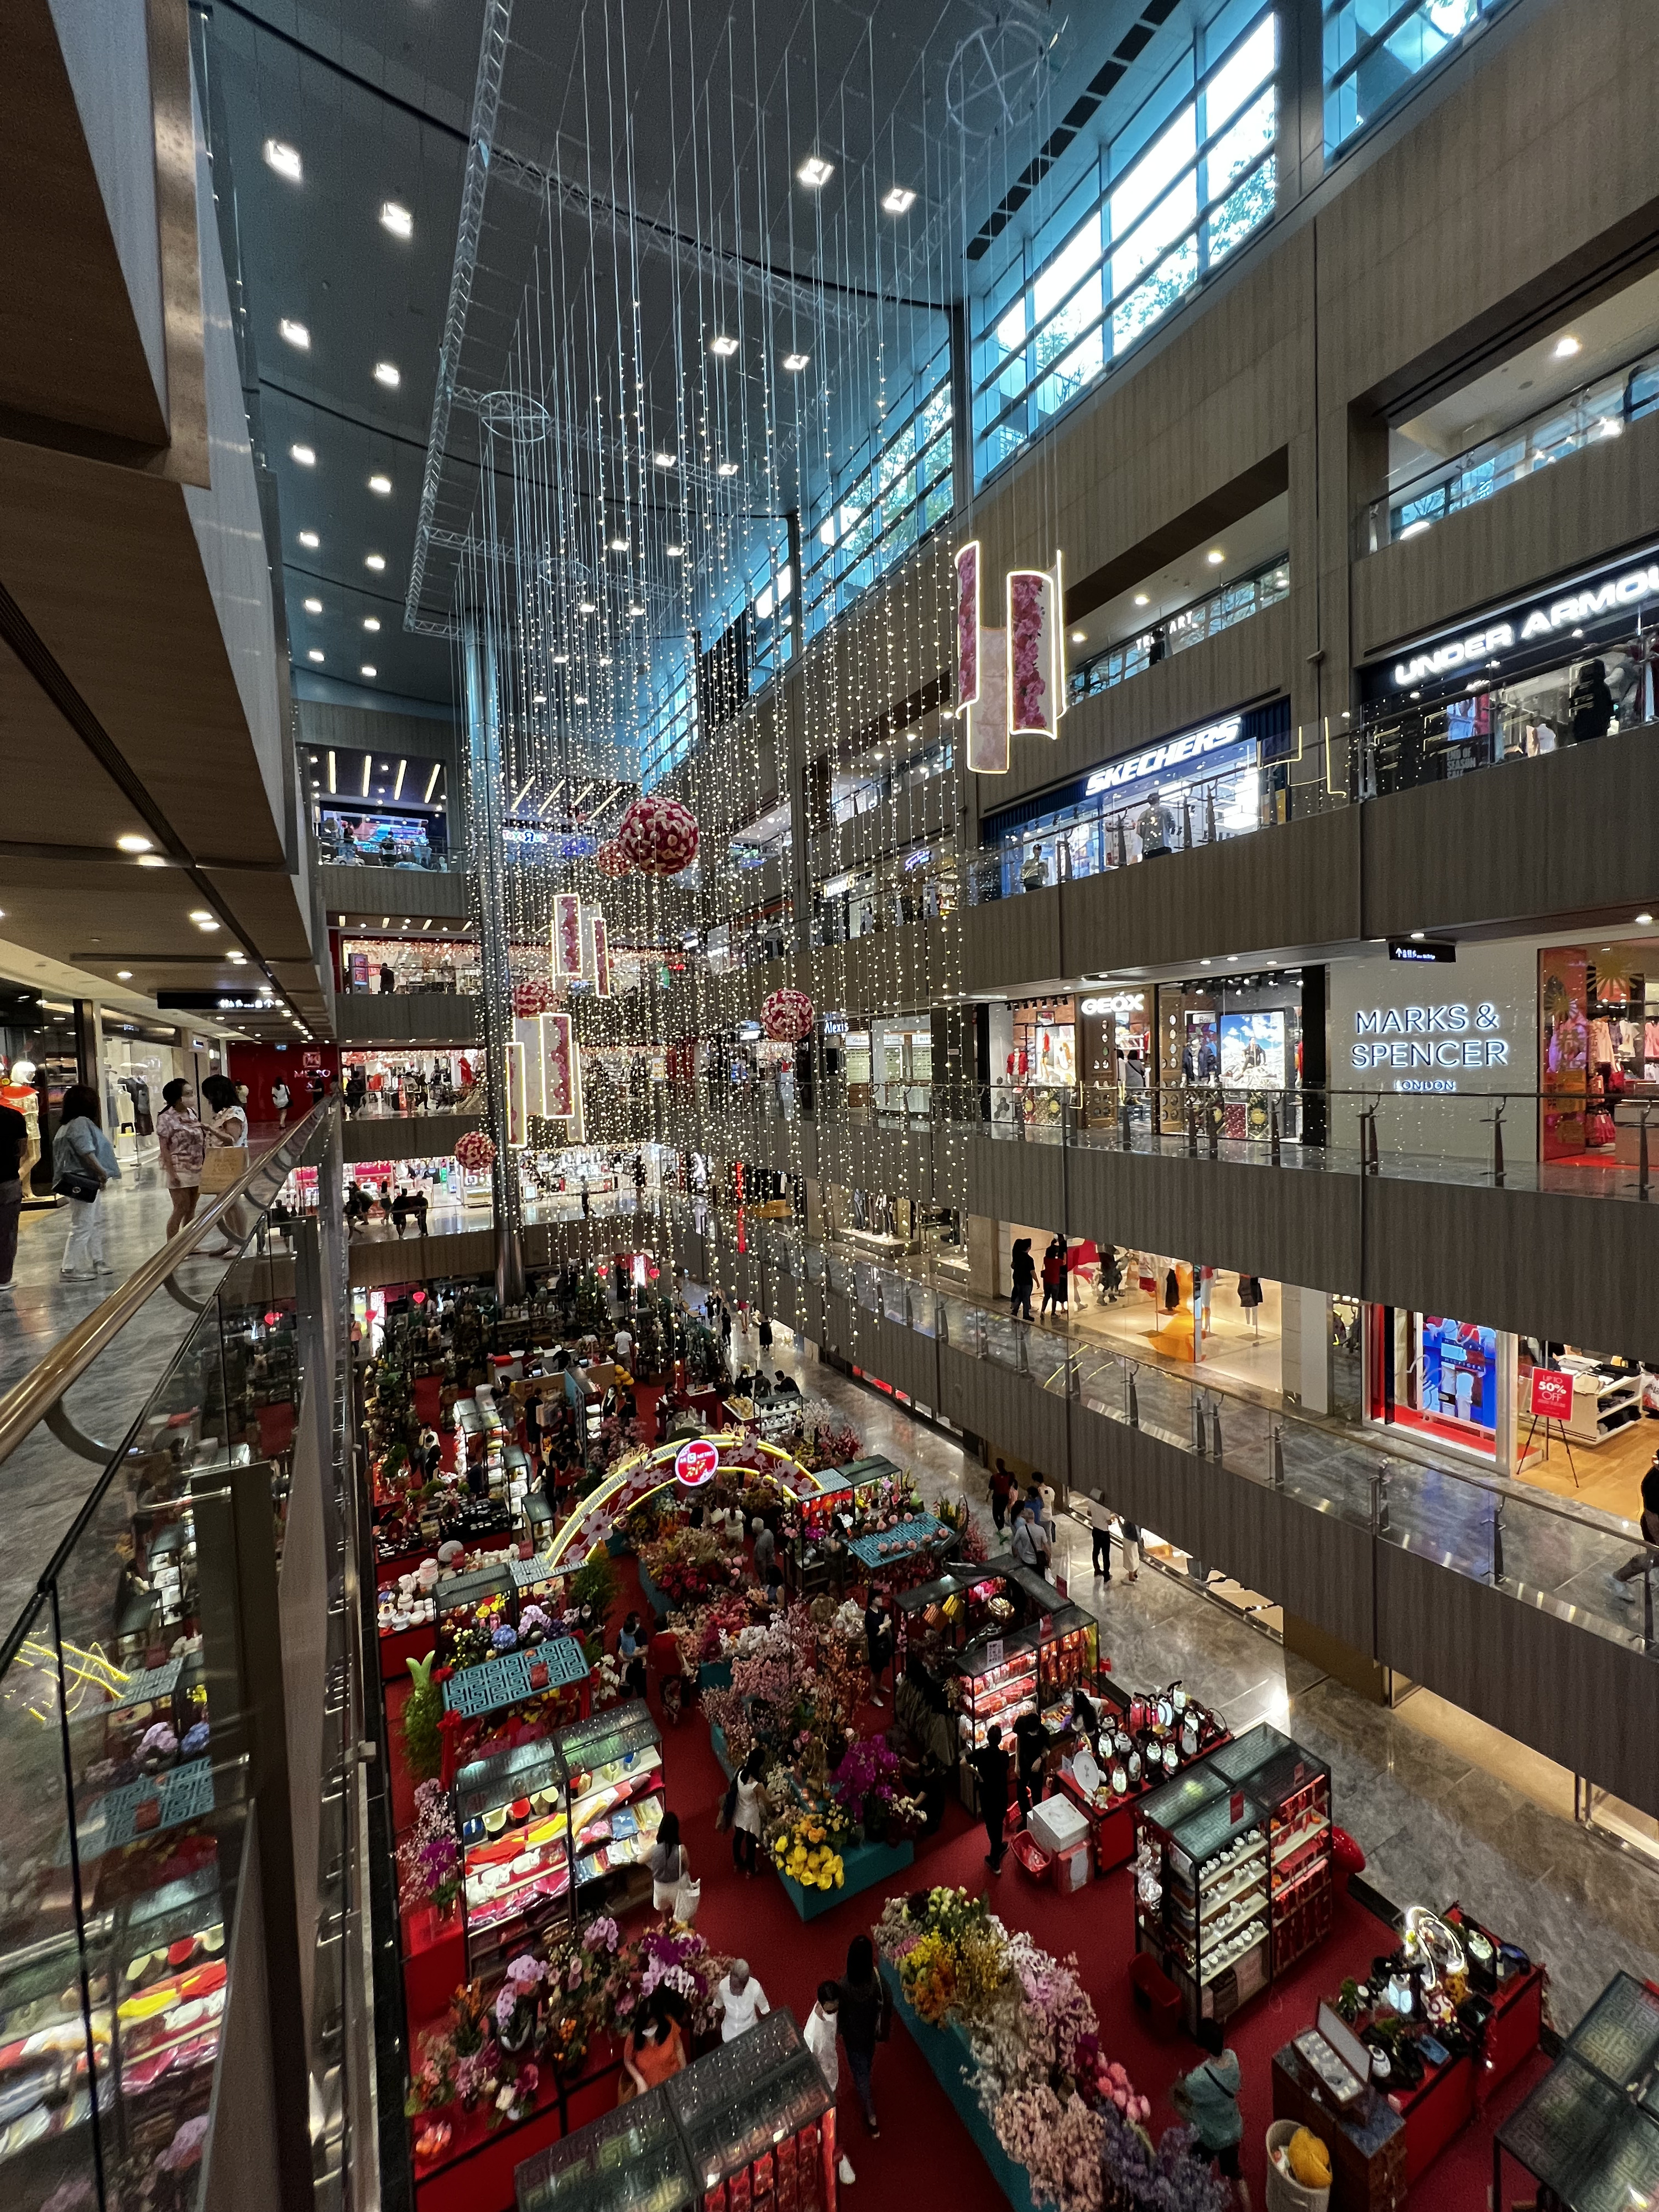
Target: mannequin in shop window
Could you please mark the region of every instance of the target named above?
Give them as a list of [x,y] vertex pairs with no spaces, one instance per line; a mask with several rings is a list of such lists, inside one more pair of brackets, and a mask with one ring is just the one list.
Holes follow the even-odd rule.
[[1146,805],[1135,824],[1136,835],[1140,842],[1142,860],[1164,856],[1173,850],[1175,834],[1175,820],[1172,811],[1164,803],[1159,787],[1155,785],[1149,794]]
[[1048,881],[1048,869],[1042,845],[1038,844],[1034,847],[1025,860],[1021,872],[1021,888],[1027,891],[1044,887]]
[[1607,683],[1605,665],[1599,657],[1584,664],[1575,681],[1570,699],[1574,743],[1590,742],[1607,734],[1613,714],[1613,703],[1611,691]]

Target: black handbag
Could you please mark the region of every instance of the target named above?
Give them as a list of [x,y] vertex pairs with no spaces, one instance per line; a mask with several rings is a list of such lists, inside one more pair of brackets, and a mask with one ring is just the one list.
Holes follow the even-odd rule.
[[102,1186],[95,1178],[88,1175],[65,1172],[58,1175],[52,1186],[54,1194],[89,1203],[98,1197]]

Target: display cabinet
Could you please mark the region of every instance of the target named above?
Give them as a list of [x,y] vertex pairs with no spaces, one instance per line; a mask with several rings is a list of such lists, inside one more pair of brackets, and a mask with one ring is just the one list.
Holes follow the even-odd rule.
[[516,2212],[696,2212],[702,2196],[663,2087],[635,2098],[556,2142],[515,2169]]
[[469,1974],[496,1954],[504,1941],[523,1934],[526,1917],[535,1918],[552,1906],[568,1906],[570,1886],[568,1816],[562,1760],[552,1738],[503,1751],[460,1768],[452,1794],[463,1857],[463,1914]]
[[458,1574],[441,1575],[433,1593],[436,1615],[435,1640],[441,1664],[461,1664],[488,1655],[483,1648],[470,1654],[464,1641],[459,1651],[457,1639],[465,1638],[467,1632],[482,1629],[486,1647],[490,1632],[506,1618],[512,1604],[514,1584],[507,1565],[470,1569]]
[[[562,1761],[568,1808],[573,1893],[589,1892],[580,1907],[620,1911],[648,1899],[652,1889],[647,1863],[665,1808],[659,1732],[643,1701],[633,1701],[561,1729],[553,1739]],[[592,1893],[602,1884],[603,1899]]]
[[[55,2186],[94,2170],[87,2071],[88,2027],[80,1995],[81,1954],[73,1934],[64,1931],[21,1946],[0,1960],[0,2205],[30,2206],[47,2202]],[[100,2113],[113,2099],[112,2020],[106,1985],[92,1992],[91,2041],[99,2078]]]
[[1079,1606],[1066,1602],[1040,1620],[1037,1629],[1039,1699],[1046,1729],[1053,1735],[1063,1734],[1070,1724],[1068,1717],[1072,1692],[1076,1687],[1091,1687],[1098,1671],[1098,1626],[1093,1617]]
[[691,2064],[666,2084],[668,2100],[690,2158],[702,2212],[833,2212],[836,2201],[836,2153],[834,2100],[791,2013],[777,2008],[751,2029]]
[[913,1650],[935,1660],[960,1652],[996,1625],[991,1604],[999,1601],[1007,1615],[1012,1614],[999,1578],[969,1568],[952,1571],[901,1594],[896,1599],[897,1654],[900,1668]]
[[1036,1631],[1022,1629],[1007,1636],[985,1638],[957,1663],[961,1688],[961,1720],[958,1734],[969,1752],[983,1747],[991,1723],[998,1723],[1006,1739],[1021,1714],[1038,1710],[1038,1653]]

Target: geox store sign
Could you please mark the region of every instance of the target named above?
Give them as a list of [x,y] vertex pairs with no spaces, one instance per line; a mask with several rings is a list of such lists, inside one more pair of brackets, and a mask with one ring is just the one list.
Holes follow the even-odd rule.
[[1463,668],[1480,669],[1503,653],[1556,635],[1566,635],[1649,599],[1659,600],[1659,558],[1650,556],[1638,564],[1585,580],[1553,597],[1512,609],[1462,636],[1412,654],[1395,663],[1391,676],[1396,688],[1407,689],[1448,676]]

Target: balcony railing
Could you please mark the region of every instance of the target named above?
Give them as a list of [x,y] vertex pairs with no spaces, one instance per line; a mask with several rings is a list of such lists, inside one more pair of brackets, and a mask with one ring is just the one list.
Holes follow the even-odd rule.
[[1073,702],[1112,688],[1159,662],[1252,617],[1288,596],[1290,586],[1289,556],[1283,554],[1244,577],[1235,580],[1179,611],[1151,625],[1148,629],[1077,664],[1070,672],[1069,691]]
[[1437,524],[1592,446],[1618,438],[1630,424],[1659,408],[1659,351],[1650,351],[1584,385],[1515,425],[1443,461],[1427,460],[1392,474],[1388,490],[1363,507],[1358,517],[1356,556],[1364,557],[1390,544],[1422,534]]

